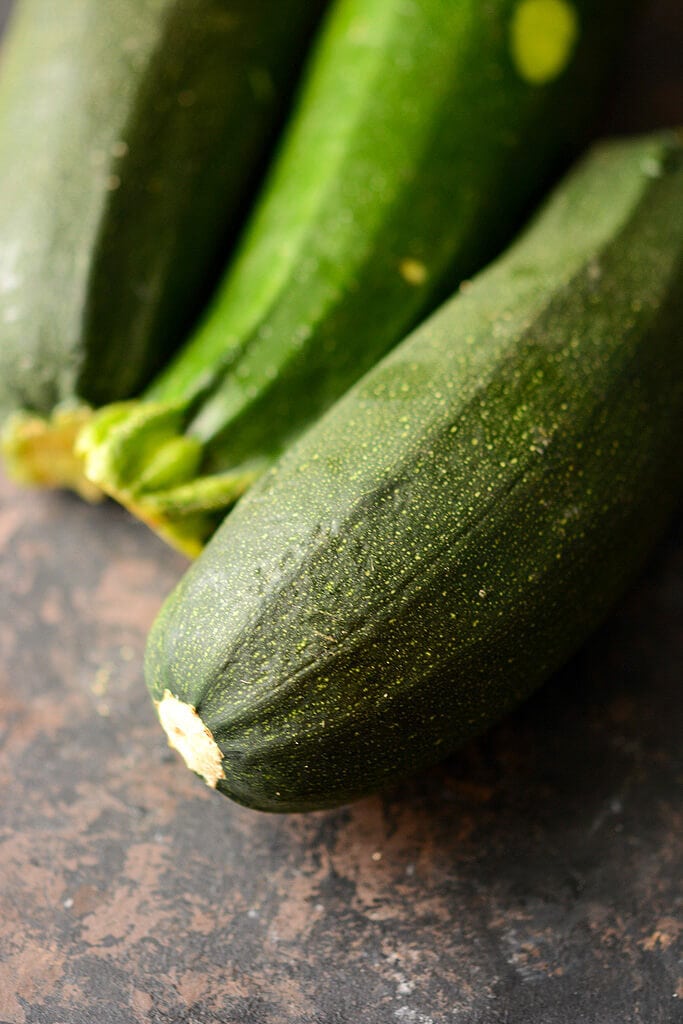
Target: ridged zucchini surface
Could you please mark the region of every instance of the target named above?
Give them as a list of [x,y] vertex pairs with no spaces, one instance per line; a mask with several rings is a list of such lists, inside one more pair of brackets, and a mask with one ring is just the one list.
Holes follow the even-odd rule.
[[149,637],[147,682],[170,741],[212,786],[246,805],[266,810],[306,810],[345,802],[439,759],[501,716],[562,664],[597,624],[641,564],[681,494],[683,424],[683,149],[680,137],[666,134],[600,145],[570,174],[518,242],[375,367],[284,455],[237,506],[167,602]]
[[300,65],[304,48],[325,4],[316,0],[19,0],[0,59],[0,420],[19,412],[5,431],[5,451],[15,475],[32,482],[70,482],[59,477],[79,470],[70,461],[72,435],[87,416],[83,410],[137,394],[179,345],[206,299],[219,260],[242,221]]
[[80,441],[89,477],[189,554],[197,554],[229,506],[290,442],[461,280],[494,256],[593,107],[596,84],[610,58],[624,11],[606,0],[420,0],[337,0],[316,52],[296,114],[237,257],[195,337],[138,403],[104,411]]

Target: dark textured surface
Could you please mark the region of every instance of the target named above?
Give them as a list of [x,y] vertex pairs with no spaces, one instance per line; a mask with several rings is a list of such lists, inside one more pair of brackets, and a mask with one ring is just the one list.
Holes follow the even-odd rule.
[[[683,1019],[683,766],[680,749],[683,732],[683,519],[652,560],[649,570],[578,659],[513,717],[443,766],[400,788],[337,812],[274,818],[245,810],[208,791],[166,747],[142,682],[141,659],[146,629],[185,564],[114,506],[91,508],[65,497],[24,494],[0,482],[0,1024],[633,1024],[675,1024]],[[683,121],[677,0],[651,0],[613,100],[612,123],[623,129]]]
[[280,817],[250,812],[211,792],[168,750],[143,686],[140,666],[145,630],[184,563],[113,506],[90,508],[66,497],[25,495],[3,484],[0,493],[0,723],[0,1021],[16,1024],[126,1024],[140,1021],[247,1024],[590,1024],[666,1024],[683,1019],[681,852],[683,844],[680,666],[683,662],[683,528],[675,529],[645,577],[579,659],[506,723],[436,770],[386,794],[334,812]]

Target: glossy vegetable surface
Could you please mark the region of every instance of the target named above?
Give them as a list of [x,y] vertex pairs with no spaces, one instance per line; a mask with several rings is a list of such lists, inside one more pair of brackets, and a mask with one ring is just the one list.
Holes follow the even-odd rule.
[[206,299],[220,259],[242,219],[298,72],[306,43],[324,7],[323,0],[185,0],[20,0],[3,48],[0,73],[0,421],[17,412],[5,429],[4,448],[14,474],[27,482],[80,484],[80,472],[71,455],[74,434],[88,416],[88,408],[137,394],[183,339]]
[[104,411],[80,442],[90,477],[177,546],[194,556],[233,502],[293,439],[459,282],[495,254],[585,120],[623,18],[609,2],[557,0],[421,0],[338,0],[316,52],[297,112],[237,258],[196,336],[149,390],[144,401]]

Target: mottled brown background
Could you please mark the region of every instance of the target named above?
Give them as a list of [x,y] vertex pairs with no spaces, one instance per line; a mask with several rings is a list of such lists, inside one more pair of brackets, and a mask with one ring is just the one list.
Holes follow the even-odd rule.
[[[278,818],[249,812],[208,791],[167,748],[144,689],[140,667],[146,630],[185,563],[113,505],[92,509],[67,496],[26,494],[0,480],[0,1024],[585,1024],[672,1024],[683,1019],[683,854],[683,699],[683,515],[655,556],[644,576],[581,655],[513,717],[442,766],[410,784],[336,812]],[[679,0],[652,0],[644,12],[603,121],[624,130],[683,120]]]

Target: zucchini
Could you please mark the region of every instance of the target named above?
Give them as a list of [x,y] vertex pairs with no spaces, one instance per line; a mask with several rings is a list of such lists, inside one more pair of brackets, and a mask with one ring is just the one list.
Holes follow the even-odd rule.
[[105,410],[79,441],[89,477],[188,554],[196,555],[226,510],[291,441],[450,290],[497,251],[594,102],[595,83],[614,42],[614,5],[593,0],[421,0],[338,0],[320,42],[293,123],[237,257],[195,337],[138,403]]
[[205,301],[214,265],[238,228],[297,71],[305,45],[321,13],[324,0],[157,0],[65,0],[60,4],[21,0],[3,48],[0,84],[0,223],[0,420],[5,421],[4,448],[12,474],[27,482],[72,485],[89,490],[71,453],[74,434],[88,417],[88,408],[137,394],[177,348]]
[[561,665],[593,629],[640,565],[680,496],[683,411],[683,142],[665,134],[599,145],[557,190],[522,239],[365,376],[271,469],[236,507],[164,606],[149,638],[146,662],[147,683],[171,743],[209,784],[243,804],[270,811],[318,809],[354,799],[442,757],[497,719]]

